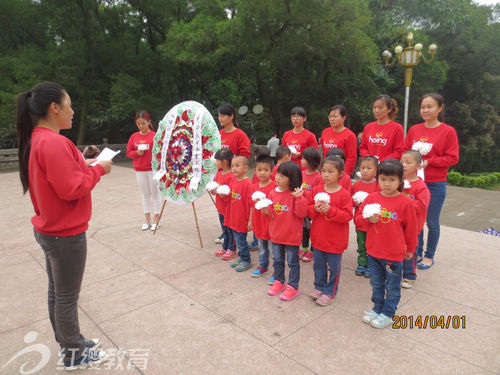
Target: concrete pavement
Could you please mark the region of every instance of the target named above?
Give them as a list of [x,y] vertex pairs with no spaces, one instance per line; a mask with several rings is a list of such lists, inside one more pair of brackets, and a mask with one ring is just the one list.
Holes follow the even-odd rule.
[[[224,262],[212,255],[218,246],[212,240],[221,232],[214,207],[207,195],[195,202],[205,248],[200,248],[191,207],[168,204],[157,235],[139,231],[143,218],[139,192],[133,170],[115,165],[111,174],[104,177],[93,192],[94,212],[88,233],[88,258],[80,300],[80,326],[87,337],[101,337],[104,348],[110,350],[113,359],[100,367],[99,374],[253,374],[257,373],[298,374],[500,374],[500,279],[497,260],[500,253],[500,240],[495,237],[443,225],[434,268],[419,272],[415,288],[403,291],[398,313],[414,319],[428,316],[428,325],[438,320],[431,316],[451,316],[449,328],[374,329],[361,322],[362,312],[371,307],[369,280],[354,276],[357,255],[354,231],[351,230],[349,247],[343,257],[341,279],[337,297],[329,307],[321,308],[307,296],[313,289],[312,264],[301,264],[301,296],[289,303],[267,295],[267,278],[252,279],[249,272],[236,273]],[[42,250],[36,244],[29,219],[33,215],[29,196],[22,196],[18,173],[0,174],[1,197],[0,230],[0,374],[19,374],[23,363],[25,374],[39,364],[36,374],[57,374],[58,347],[53,338],[46,305],[47,280]],[[456,209],[448,205],[454,201],[448,195],[444,210]],[[452,329],[453,321],[460,321],[460,328]],[[488,213],[492,204],[486,203],[483,210]],[[254,252],[252,256],[255,264],[258,255]]]

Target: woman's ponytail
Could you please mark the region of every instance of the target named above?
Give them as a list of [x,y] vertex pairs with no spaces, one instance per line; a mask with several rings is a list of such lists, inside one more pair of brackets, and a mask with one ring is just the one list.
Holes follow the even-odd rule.
[[19,172],[24,194],[28,191],[29,187],[28,169],[31,146],[31,138],[33,130],[39,119],[47,116],[50,104],[55,103],[61,104],[65,93],[64,88],[59,84],[52,82],[42,82],[33,87],[31,90],[19,94],[17,98],[17,127],[19,144],[18,149]]
[[395,99],[391,98],[391,109],[389,114],[389,118],[394,121],[398,113],[399,108],[398,107],[397,101]]

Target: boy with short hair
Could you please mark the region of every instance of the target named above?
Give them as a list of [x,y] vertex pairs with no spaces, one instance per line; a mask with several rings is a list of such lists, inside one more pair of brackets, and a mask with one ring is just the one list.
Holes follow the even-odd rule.
[[277,170],[280,164],[287,161],[291,161],[291,152],[288,146],[287,146],[281,145],[283,146],[279,146],[276,152],[276,154],[277,164],[273,167],[271,175],[271,179],[274,181]]

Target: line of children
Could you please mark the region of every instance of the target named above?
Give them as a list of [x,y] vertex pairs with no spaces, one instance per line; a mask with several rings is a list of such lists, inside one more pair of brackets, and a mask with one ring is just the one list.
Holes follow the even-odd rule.
[[[344,161],[337,157],[327,157],[323,163],[321,175],[324,183],[314,187],[308,198],[308,216],[312,218],[311,235],[312,246],[314,250],[314,289],[310,296],[321,306],[327,306],[336,295],[340,278],[340,273],[342,253],[347,249],[349,234],[349,222],[353,217],[353,209],[350,194],[338,184],[339,179],[344,173]],[[327,194],[329,201],[315,200],[317,193]],[[328,276],[328,266],[330,270]]]
[[[301,160],[302,176],[302,188],[304,191],[305,198],[307,199],[313,188],[322,182],[322,177],[319,171],[317,170],[321,163],[321,155],[317,149],[313,147],[308,147],[303,151]],[[302,247],[299,251],[299,259],[305,262],[310,262],[313,258],[313,253],[309,248],[311,222],[311,218],[306,216],[303,223],[303,228]]]
[[[368,257],[368,263],[371,274],[370,282],[372,289],[372,296],[373,308],[364,314],[362,321],[376,328],[383,328],[391,324],[401,297],[401,284],[403,260],[410,260],[413,256],[417,242],[417,224],[413,202],[406,195],[402,194],[404,184],[403,175],[403,166],[399,160],[387,159],[377,167],[377,178],[381,191],[373,193],[366,197],[356,214],[358,222],[365,222],[368,226],[366,238],[366,246]],[[382,212],[365,218],[363,212],[367,204],[379,204]]]

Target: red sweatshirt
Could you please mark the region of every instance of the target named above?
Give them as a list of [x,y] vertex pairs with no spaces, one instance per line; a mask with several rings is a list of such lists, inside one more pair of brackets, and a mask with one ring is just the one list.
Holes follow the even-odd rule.
[[[308,201],[308,215],[312,220],[310,236],[313,247],[319,250],[330,253],[342,254],[347,249],[349,236],[349,222],[353,217],[353,210],[351,196],[346,190],[342,188],[338,191],[334,193],[327,193],[323,184],[315,187],[309,196]],[[314,198],[316,194],[321,192],[326,193],[330,196],[330,210],[326,213],[318,213],[314,207],[315,203]]]
[[307,213],[307,200],[302,196],[298,198],[294,197],[289,190],[282,192],[276,189],[270,191],[268,198],[273,201],[273,205],[268,208],[270,215],[269,233],[272,242],[285,245],[300,246],[302,239],[302,233],[303,219]]
[[300,133],[294,133],[293,129],[284,133],[282,140],[282,145],[290,146],[294,146],[299,155],[297,158],[293,158],[293,152],[291,160],[301,166],[300,162],[302,153],[306,148],[311,147],[318,149],[318,144],[315,135],[307,129],[303,129]]
[[307,199],[310,193],[314,187],[318,185],[323,183],[323,179],[320,172],[316,170],[313,174],[309,174],[308,175],[307,170],[303,170],[302,173],[302,178],[303,182],[302,184],[302,188],[304,191],[304,197]]
[[413,200],[416,215],[417,223],[417,233],[421,232],[425,223],[428,208],[430,200],[430,193],[427,186],[423,180],[419,178],[418,180],[413,182],[409,182],[411,186],[409,189],[404,189],[403,193]]
[[105,172],[102,166],[87,167],[82,154],[69,139],[49,129],[36,126],[32,132],[31,147],[28,170],[29,191],[35,213],[31,220],[35,230],[40,233],[53,236],[71,236],[83,233],[87,230],[92,210],[91,191]]
[[[226,196],[221,196],[218,194],[216,194],[216,209],[219,214],[225,215],[230,202],[230,195]],[[223,175],[222,170],[218,170],[214,180],[221,185],[226,185],[231,186],[232,182],[235,178],[233,174],[229,170],[229,172]]]
[[[369,195],[360,207],[357,213],[357,221],[365,221],[369,226],[367,232],[366,243],[367,253],[377,258],[395,261],[403,261],[404,257],[406,253],[414,253],[417,242],[417,224],[413,202],[405,194],[400,194],[394,197],[384,197],[380,192],[376,192]],[[381,205],[382,211],[379,220],[376,224],[370,223],[369,220],[362,217],[362,214],[365,204],[377,203]]]
[[352,181],[350,177],[350,176],[345,173],[344,173],[337,182],[350,194],[352,190]]
[[232,151],[235,156],[244,156],[249,158],[251,154],[250,149],[250,141],[248,137],[244,131],[239,128],[237,128],[233,131],[227,134],[224,127],[220,132],[222,148],[228,148]]
[[250,208],[253,203],[251,196],[253,192],[253,186],[248,178],[238,181],[235,177],[230,186],[231,190],[230,201],[228,209],[226,212],[224,224],[230,228],[238,232],[247,233],[248,231],[248,224],[250,216]]
[[329,128],[324,129],[320,138],[320,142],[323,152],[323,158],[326,158],[327,151],[333,148],[339,148],[343,150],[346,158],[345,163],[345,172],[350,176],[353,172],[355,168],[357,157],[357,137],[350,129],[346,128],[340,132],[335,132],[333,128],[329,126]]
[[[368,183],[363,180],[357,181],[353,186],[351,194],[352,196],[356,193],[360,191],[365,192],[369,194],[380,191],[378,183],[375,178],[374,181]],[[358,223],[356,217],[359,206],[353,201],[353,205],[355,209],[355,219],[356,229],[362,231],[367,231],[369,226],[367,225],[365,221]]]
[[[133,160],[133,166],[135,171],[151,171],[152,169],[151,165],[152,159],[152,152],[154,137],[156,133],[153,131],[149,131],[146,135],[142,135],[138,132],[133,133],[128,142],[126,155]],[[141,156],[137,154],[138,146],[138,145],[142,144],[146,144],[148,148],[144,152]]]
[[376,122],[369,123],[365,126],[362,137],[362,142],[360,146],[360,154],[363,158],[368,155],[377,156],[380,162],[386,159],[394,158],[395,159],[400,160],[404,147],[404,132],[401,124],[391,121],[388,124],[380,125]]
[[271,177],[272,180],[275,181],[275,176],[277,172],[277,170],[279,166],[277,163],[273,168],[272,170]]
[[[262,213],[262,210],[258,210],[257,211],[254,206],[252,215],[252,224],[254,235],[255,233],[256,238],[264,240],[270,240],[269,231],[269,216]],[[260,191],[264,193],[268,197],[270,192],[275,189],[276,185],[273,180],[269,184],[264,187],[259,187],[259,182],[253,185],[254,191]],[[257,202],[252,201],[253,207]]]
[[428,165],[424,170],[426,182],[435,182],[446,181],[449,167],[457,164],[459,160],[459,148],[457,135],[454,128],[444,123],[435,128],[427,128],[424,123],[413,125],[409,130],[405,140],[405,150],[411,149],[414,143],[419,141],[433,144],[431,150],[428,154],[423,156],[423,160],[427,160]]

